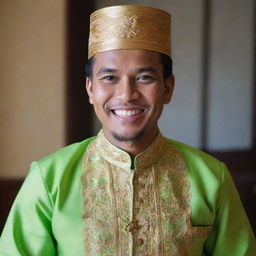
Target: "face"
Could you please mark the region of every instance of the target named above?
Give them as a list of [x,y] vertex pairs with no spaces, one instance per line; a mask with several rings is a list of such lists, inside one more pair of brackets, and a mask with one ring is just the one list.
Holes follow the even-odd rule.
[[173,76],[164,81],[163,76],[163,67],[159,54],[155,52],[144,50],[114,50],[100,53],[95,56],[95,60],[93,66],[93,75],[92,79],[87,78],[86,85],[90,103],[93,104],[96,114],[102,125],[104,134],[111,143],[119,147],[127,150],[125,145],[137,145],[142,150],[148,146],[154,139],[158,132],[158,120],[162,112],[163,105],[169,103],[173,89]]

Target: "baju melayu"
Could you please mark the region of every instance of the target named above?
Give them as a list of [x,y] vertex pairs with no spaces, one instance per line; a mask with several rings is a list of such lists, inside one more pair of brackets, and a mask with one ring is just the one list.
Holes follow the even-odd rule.
[[44,255],[77,256],[87,255],[100,256],[129,256],[133,255],[150,256],[200,256],[204,255],[221,256],[225,255],[240,256],[251,256],[256,255],[256,242],[238,195],[229,173],[225,165],[211,156],[184,144],[165,138],[160,133],[151,145],[143,152],[137,155],[133,163],[129,154],[114,146],[106,139],[101,131],[97,136],[78,143],[73,144],[39,161],[33,163],[26,179],[12,207],[0,240],[0,256],[40,256]]

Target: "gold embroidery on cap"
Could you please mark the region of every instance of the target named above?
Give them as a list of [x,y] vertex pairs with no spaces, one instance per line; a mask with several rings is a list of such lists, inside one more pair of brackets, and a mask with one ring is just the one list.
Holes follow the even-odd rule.
[[118,21],[119,25],[115,28],[114,35],[114,36],[122,38],[131,38],[139,34],[139,29],[137,25],[137,21],[138,17],[136,15],[129,13],[127,13],[120,17],[120,20]]

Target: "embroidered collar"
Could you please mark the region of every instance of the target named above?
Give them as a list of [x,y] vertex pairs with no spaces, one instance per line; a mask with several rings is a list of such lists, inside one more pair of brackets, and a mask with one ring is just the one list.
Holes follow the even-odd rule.
[[[96,146],[99,153],[104,159],[113,164],[124,169],[130,170],[132,165],[132,159],[128,153],[115,146],[108,141],[105,137],[102,130],[101,130],[98,135],[96,139]],[[156,138],[150,146],[144,151],[139,154],[135,157],[134,164],[135,170],[137,169],[144,168],[151,165],[157,161],[160,157],[163,151],[166,144],[166,141],[160,132],[159,133]]]

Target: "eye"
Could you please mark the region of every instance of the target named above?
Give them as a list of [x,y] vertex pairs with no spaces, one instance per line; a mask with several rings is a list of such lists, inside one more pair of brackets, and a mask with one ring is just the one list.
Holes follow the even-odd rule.
[[151,82],[155,80],[154,77],[153,77],[149,75],[140,75],[142,76],[138,76],[136,79],[136,81],[140,82],[147,83]]
[[110,81],[114,81],[116,78],[114,76],[110,75],[106,76],[105,76],[101,79],[103,80]]
[[118,78],[117,76],[113,75],[106,75],[101,77],[98,79],[104,83],[110,84],[115,83],[117,82]]

